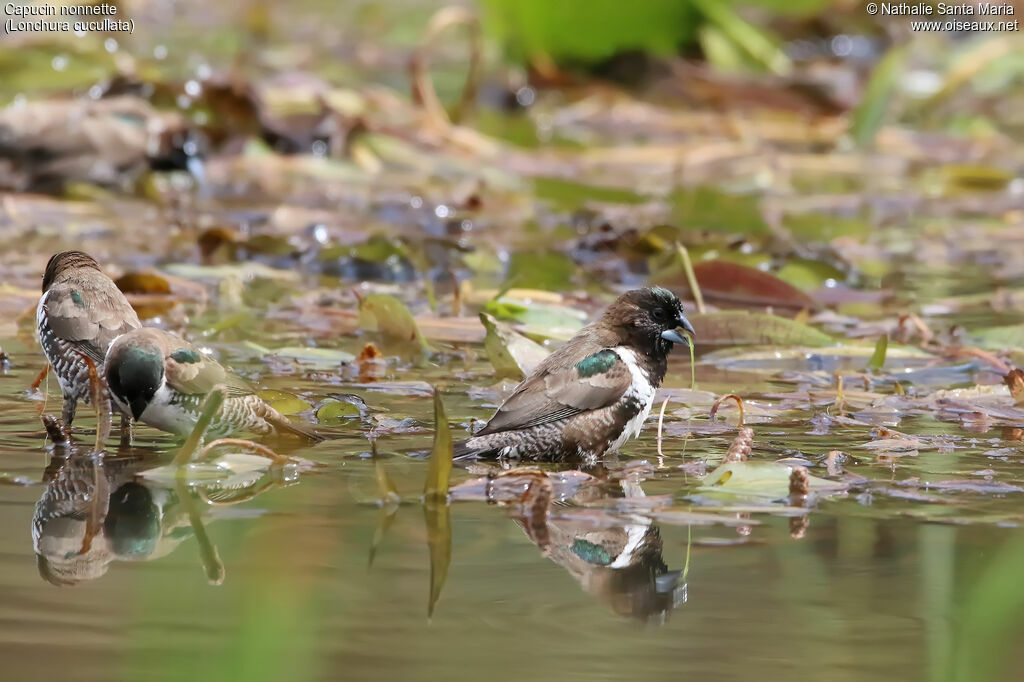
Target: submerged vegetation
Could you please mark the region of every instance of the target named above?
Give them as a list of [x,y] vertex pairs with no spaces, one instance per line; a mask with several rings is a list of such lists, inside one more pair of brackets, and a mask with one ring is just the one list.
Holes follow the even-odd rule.
[[[859,3],[666,1],[569,3],[493,0],[447,7],[417,0],[339,6],[308,0],[286,8],[259,1],[221,4],[133,2],[134,35],[10,34],[0,49],[0,474],[5,540],[0,580],[13,596],[3,626],[37,644],[61,640],[84,652],[72,679],[139,678],[323,679],[344,666],[362,678],[457,677],[486,666],[504,676],[653,676],[807,677],[827,670],[927,680],[1011,679],[1017,661],[1024,488],[1024,176],[1024,39],[1019,33],[911,34],[902,20],[868,16]],[[214,440],[206,432],[228,394],[212,390],[186,442],[138,424],[131,446],[109,436],[100,368],[92,364],[92,395],[69,430],[59,420],[61,393],[34,336],[40,278],[52,253],[88,250],[147,324],[177,334],[239,375],[275,413],[316,428],[322,443],[244,436]],[[655,284],[678,294],[694,330],[693,355],[675,351],[642,434],[596,464],[452,459],[453,443],[469,437],[543,360],[627,290]],[[8,645],[4,654],[18,678],[39,674],[40,662]]]

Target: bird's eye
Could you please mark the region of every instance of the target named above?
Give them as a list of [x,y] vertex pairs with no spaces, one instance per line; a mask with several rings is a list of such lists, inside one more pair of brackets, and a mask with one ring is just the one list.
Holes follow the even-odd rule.
[[661,309],[655,309],[653,312],[653,316],[655,320],[659,321],[663,321],[665,318],[665,312]]

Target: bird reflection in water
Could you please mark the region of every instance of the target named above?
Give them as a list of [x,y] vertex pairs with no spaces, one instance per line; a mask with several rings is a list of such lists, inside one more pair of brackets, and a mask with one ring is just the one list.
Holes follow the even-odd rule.
[[632,513],[615,511],[615,500],[645,497],[645,493],[635,479],[625,475],[620,480],[596,478],[581,472],[546,473],[538,469],[518,469],[470,481],[452,490],[453,498],[471,499],[479,495],[491,503],[511,503],[515,521],[545,556],[566,570],[583,588],[618,615],[653,624],[663,624],[672,610],[686,601],[687,588],[680,570],[670,570],[663,558],[663,545],[659,527],[648,518]]
[[274,486],[293,482],[294,478],[283,470],[251,471],[206,484],[189,486],[184,482],[170,482],[140,475],[153,467],[137,456],[103,457],[71,453],[53,455],[42,477],[46,486],[34,510],[31,532],[39,573],[44,580],[58,586],[69,586],[97,579],[105,574],[113,561],[151,561],[168,555],[187,538],[195,536],[203,566],[209,581],[217,585],[224,580],[225,570],[206,533],[204,523],[229,518],[246,518],[261,512],[231,506],[250,499]]

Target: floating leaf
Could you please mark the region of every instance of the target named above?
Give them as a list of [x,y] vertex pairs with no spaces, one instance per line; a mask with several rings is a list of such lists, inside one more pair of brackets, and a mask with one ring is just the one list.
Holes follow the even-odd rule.
[[272,389],[265,389],[258,392],[258,395],[272,407],[283,415],[292,415],[300,413],[311,408],[313,406],[306,401],[290,393]]
[[831,337],[812,327],[778,316],[761,313],[751,313],[744,311],[722,311],[704,314],[695,314],[688,316],[696,331],[695,341],[699,345],[772,345],[818,347],[834,345],[835,341]]
[[998,349],[1007,349],[1019,347],[1024,336],[1024,324],[1002,326],[977,329],[970,332],[970,336],[981,348]]
[[355,359],[354,355],[345,351],[335,349],[312,347],[285,347],[274,349],[265,348],[253,342],[246,342],[245,345],[265,357],[271,357],[286,361],[290,361],[322,369],[330,369],[339,367],[343,363],[350,362]]
[[509,378],[520,380],[531,373],[536,366],[550,353],[547,349],[517,332],[509,325],[498,321],[492,316],[486,313],[480,313],[480,318],[486,330],[486,336],[484,342],[486,352],[495,370],[495,379]]
[[502,297],[488,302],[484,307],[484,311],[499,320],[515,322],[525,326],[524,332],[533,337],[557,339],[567,339],[584,326],[587,315],[581,311],[562,305]]
[[399,299],[386,294],[369,294],[361,298],[359,303],[360,323],[365,329],[378,332],[385,352],[393,353],[407,359],[417,359],[430,350],[423,337],[411,312]]
[[[718,303],[781,307],[796,310],[818,308],[817,303],[806,294],[790,284],[768,273],[743,265],[723,260],[709,260],[695,264],[693,270],[704,299]],[[684,276],[660,276],[658,283],[681,293],[689,293],[691,288]]]
[[[747,495],[777,499],[785,497],[789,494],[791,474],[793,467],[773,462],[753,461],[724,463],[708,475],[700,489],[715,490],[742,495]],[[845,485],[809,475],[809,488],[814,491],[844,490]]]
[[321,424],[341,423],[360,418],[363,413],[358,406],[350,402],[335,399],[331,398],[326,400],[316,412],[317,421]]

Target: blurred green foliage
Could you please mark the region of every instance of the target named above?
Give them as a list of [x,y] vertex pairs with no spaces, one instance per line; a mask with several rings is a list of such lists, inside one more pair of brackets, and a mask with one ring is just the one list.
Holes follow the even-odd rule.
[[695,42],[702,26],[709,22],[721,26],[723,22],[741,30],[727,32],[732,38],[749,37],[757,31],[739,20],[735,10],[744,7],[752,7],[774,14],[800,14],[820,11],[830,0],[762,0],[699,2],[695,0],[643,0],[627,3],[611,0],[592,0],[588,2],[550,2],[546,0],[480,0],[487,11],[486,23],[489,31],[503,43],[512,59],[531,61],[546,58],[562,63],[595,63],[625,51],[639,50],[656,55],[667,55]]

